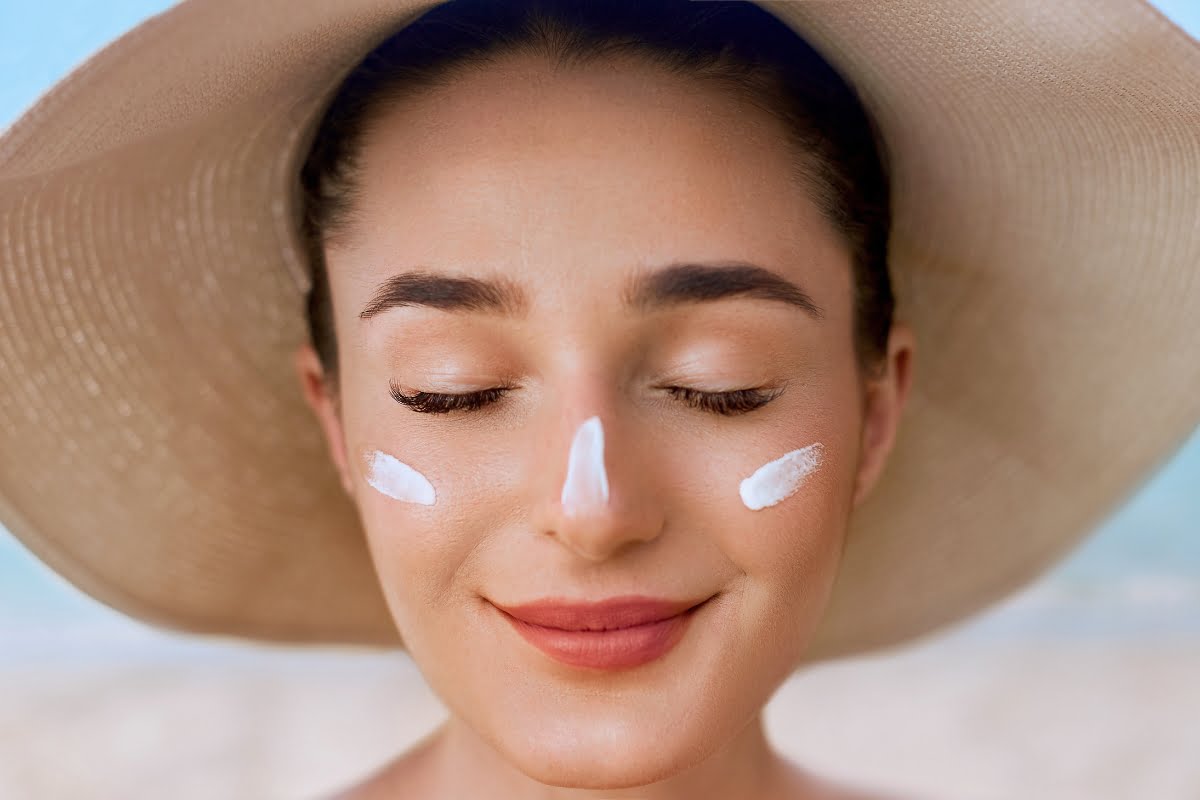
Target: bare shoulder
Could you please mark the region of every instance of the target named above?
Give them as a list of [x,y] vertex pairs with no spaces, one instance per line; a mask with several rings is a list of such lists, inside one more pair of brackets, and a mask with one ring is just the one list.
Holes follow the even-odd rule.
[[808,795],[815,800],[918,800],[910,796],[904,796],[891,792],[885,792],[881,790],[845,784],[836,784],[826,781],[826,785],[823,790],[826,794]]
[[803,769],[790,761],[787,765],[788,780],[786,792],[781,796],[781,800],[918,800],[910,796],[835,780]]
[[432,735],[420,741],[394,759],[381,766],[357,783],[326,799],[328,800],[390,800],[397,797],[431,797],[430,774],[431,753],[434,741]]

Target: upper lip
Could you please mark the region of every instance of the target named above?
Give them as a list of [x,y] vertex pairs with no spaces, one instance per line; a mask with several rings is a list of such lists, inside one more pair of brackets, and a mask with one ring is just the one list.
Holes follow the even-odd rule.
[[608,598],[602,601],[585,603],[554,599],[546,599],[518,605],[506,606],[494,603],[498,609],[522,621],[540,626],[568,630],[608,630],[652,623],[673,617],[698,605],[705,600],[676,600],[635,595]]

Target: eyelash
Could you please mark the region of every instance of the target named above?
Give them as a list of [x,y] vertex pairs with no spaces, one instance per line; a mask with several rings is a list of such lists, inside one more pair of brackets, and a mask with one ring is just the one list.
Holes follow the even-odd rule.
[[733,416],[750,412],[769,403],[782,393],[782,389],[768,390],[755,388],[734,390],[725,392],[705,392],[685,387],[668,387],[667,389],[672,395],[682,398],[686,405],[705,411],[725,416]]
[[[725,416],[744,414],[766,405],[782,393],[783,389],[765,390],[756,388],[735,390],[724,392],[705,392],[685,387],[666,387],[671,394],[682,399],[685,405],[707,412]],[[416,412],[437,414],[455,411],[473,411],[496,402],[511,387],[495,387],[475,392],[460,394],[418,392],[405,396],[394,382],[389,382],[390,394],[398,402]]]

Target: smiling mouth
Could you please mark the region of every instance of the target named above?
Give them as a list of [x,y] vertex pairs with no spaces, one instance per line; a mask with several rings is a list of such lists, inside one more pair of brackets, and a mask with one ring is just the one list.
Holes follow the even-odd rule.
[[532,625],[568,631],[604,631],[628,628],[666,620],[691,610],[712,598],[678,600],[640,595],[625,595],[594,602],[580,602],[549,598],[529,603],[509,606],[493,603],[500,610],[513,618]]
[[540,619],[564,622],[563,614],[594,614],[589,618],[573,617],[569,628],[545,625],[515,616],[499,606],[497,610],[524,640],[555,661],[572,667],[603,670],[627,669],[654,661],[666,655],[682,640],[694,615],[709,602],[711,597],[697,603],[688,604],[652,602],[621,600],[581,607],[556,605],[543,605],[540,612],[530,611],[530,607],[519,607],[527,617],[542,613]]

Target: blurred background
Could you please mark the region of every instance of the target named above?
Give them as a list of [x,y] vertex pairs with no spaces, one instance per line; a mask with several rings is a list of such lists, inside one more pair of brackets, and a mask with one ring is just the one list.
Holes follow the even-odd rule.
[[[1002,798],[1184,800],[1200,799],[1200,431],[1078,550],[1021,593],[955,629],[892,652],[812,668],[790,679],[767,708],[768,731],[777,747],[808,768],[839,778],[928,798]],[[80,593],[33,557],[0,526],[0,798],[317,798],[355,782],[435,727],[446,714],[408,657],[334,649],[317,653],[172,634],[128,619]],[[46,89],[111,39],[172,4],[164,0],[112,0],[105,2],[0,0],[0,129],[11,123]],[[1200,35],[1200,0],[1158,0],[1155,5],[1194,36]]]

